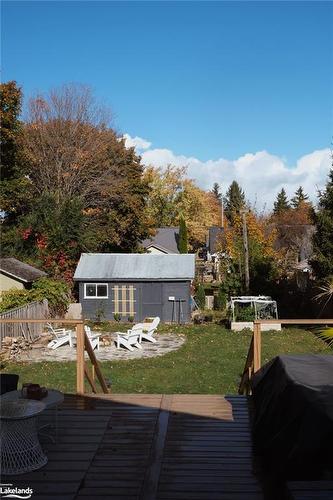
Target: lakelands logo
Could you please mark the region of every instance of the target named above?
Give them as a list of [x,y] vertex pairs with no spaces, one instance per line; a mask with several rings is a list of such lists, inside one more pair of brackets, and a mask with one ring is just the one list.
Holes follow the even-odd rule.
[[13,484],[0,484],[0,498],[13,498],[27,500],[25,499],[30,499],[33,493],[33,490],[29,487],[23,488],[13,487]]

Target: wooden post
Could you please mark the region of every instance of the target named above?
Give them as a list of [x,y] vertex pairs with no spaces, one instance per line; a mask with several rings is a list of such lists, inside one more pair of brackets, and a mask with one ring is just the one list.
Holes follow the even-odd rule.
[[84,385],[85,371],[84,348],[85,350],[84,341],[84,324],[76,324],[77,350],[77,393],[84,395]]
[[261,327],[260,322],[255,321],[254,324],[253,340],[254,358],[254,373],[255,373],[260,369],[261,365]]

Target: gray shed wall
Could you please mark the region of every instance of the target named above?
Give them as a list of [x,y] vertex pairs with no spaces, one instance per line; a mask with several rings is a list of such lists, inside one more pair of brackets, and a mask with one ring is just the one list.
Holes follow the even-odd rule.
[[[114,294],[113,290],[114,286],[130,285],[134,286],[135,311],[134,322],[142,321],[145,317],[159,316],[163,322],[180,321],[183,323],[190,321],[191,317],[190,298],[190,281],[170,281],[124,282],[107,282],[108,286],[108,299],[94,298],[84,299],[84,283],[96,283],[92,280],[90,281],[79,282],[79,292],[80,302],[82,306],[82,314],[85,319],[95,319],[97,310],[102,308],[105,320],[114,320]],[[174,297],[181,300],[181,311],[179,301],[169,301],[169,297]],[[121,318],[127,321],[128,317]]]

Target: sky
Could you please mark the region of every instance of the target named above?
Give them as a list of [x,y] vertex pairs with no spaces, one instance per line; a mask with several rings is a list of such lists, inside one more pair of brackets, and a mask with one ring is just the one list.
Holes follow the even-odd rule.
[[91,86],[99,100],[112,109],[114,126],[120,134],[126,134],[128,146],[135,146],[145,164],[151,163],[163,167],[168,163],[188,165],[188,175],[202,187],[209,190],[214,182],[220,183],[224,192],[234,178],[241,184],[251,202],[270,207],[278,191],[284,186],[289,196],[301,183],[313,199],[325,183],[330,165],[333,129],[333,2],[269,2],[228,2],[192,1],[180,2],[43,1],[31,2],[2,1],[2,46],[1,59],[2,81],[15,80],[22,86],[25,98],[65,83],[76,82]]

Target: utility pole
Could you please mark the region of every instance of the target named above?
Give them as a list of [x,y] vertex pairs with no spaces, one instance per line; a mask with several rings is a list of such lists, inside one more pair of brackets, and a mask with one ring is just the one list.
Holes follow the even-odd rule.
[[240,213],[242,215],[243,229],[243,236],[244,258],[244,263],[245,285],[245,290],[247,294],[249,291],[250,282],[249,267],[249,259],[248,238],[246,216],[247,210],[241,210]]
[[224,206],[223,195],[221,192],[221,227],[224,228]]

